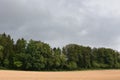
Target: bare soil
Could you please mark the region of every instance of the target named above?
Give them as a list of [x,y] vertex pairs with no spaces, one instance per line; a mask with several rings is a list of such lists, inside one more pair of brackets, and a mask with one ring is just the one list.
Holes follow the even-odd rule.
[[0,80],[120,80],[120,70],[102,70],[86,71],[78,71],[62,72],[38,72],[22,71],[14,71],[0,70]]

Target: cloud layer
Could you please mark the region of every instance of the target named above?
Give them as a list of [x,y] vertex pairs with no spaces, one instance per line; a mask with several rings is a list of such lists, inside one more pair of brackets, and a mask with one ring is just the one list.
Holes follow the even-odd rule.
[[6,32],[7,33],[11,35],[15,39],[19,39],[17,38],[23,37],[28,40],[30,39],[41,40],[49,43],[52,47],[56,46],[56,47],[60,46],[61,47],[69,43],[75,43],[83,45],[88,45],[94,47],[101,47],[101,46],[105,47],[109,47],[118,50],[120,50],[120,11],[120,4],[119,6],[120,0],[0,0],[0,33]]

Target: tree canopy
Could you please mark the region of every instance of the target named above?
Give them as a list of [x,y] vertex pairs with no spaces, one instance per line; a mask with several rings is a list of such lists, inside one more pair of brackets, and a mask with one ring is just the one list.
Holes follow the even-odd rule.
[[11,36],[4,33],[2,34],[0,34],[0,68],[12,69],[21,70],[26,70],[43,71],[62,70],[73,70],[92,69],[120,69],[120,54],[118,51],[108,48],[103,48],[105,47],[99,48],[92,48],[88,46],[84,46],[76,44],[69,44],[63,47],[62,49],[58,47],[59,48],[53,47],[55,48],[51,48],[49,44],[39,41],[32,40],[32,38],[30,41],[26,41],[24,38],[18,39],[15,43],[14,41],[11,37]]

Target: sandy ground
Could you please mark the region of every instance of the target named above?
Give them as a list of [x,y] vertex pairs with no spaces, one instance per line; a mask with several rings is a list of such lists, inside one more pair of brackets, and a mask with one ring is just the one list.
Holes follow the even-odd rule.
[[81,71],[65,72],[33,72],[25,71],[27,72],[23,71],[14,71],[0,70],[0,80],[120,80],[120,70],[103,70],[87,71]]

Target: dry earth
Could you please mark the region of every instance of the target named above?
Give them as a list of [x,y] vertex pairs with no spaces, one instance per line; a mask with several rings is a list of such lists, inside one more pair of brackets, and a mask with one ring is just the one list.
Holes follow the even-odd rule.
[[0,70],[0,80],[120,80],[120,70],[103,70],[87,71],[81,71],[65,72],[37,72],[21,71],[14,71]]

